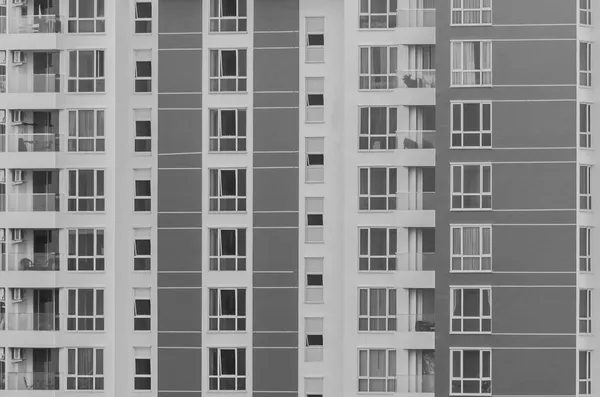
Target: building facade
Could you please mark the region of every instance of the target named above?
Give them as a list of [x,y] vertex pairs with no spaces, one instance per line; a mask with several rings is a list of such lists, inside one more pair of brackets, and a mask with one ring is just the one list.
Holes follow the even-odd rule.
[[250,393],[256,397],[387,395],[470,396],[591,396],[596,361],[593,316],[596,280],[593,257],[596,234],[593,133],[595,92],[592,74],[595,15],[588,0],[0,0],[0,395],[133,395],[169,397]]

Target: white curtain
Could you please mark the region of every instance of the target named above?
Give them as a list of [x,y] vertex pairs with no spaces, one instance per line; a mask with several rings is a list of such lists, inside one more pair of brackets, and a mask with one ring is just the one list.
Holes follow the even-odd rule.
[[475,42],[464,42],[463,45],[463,52],[462,50],[463,60],[462,68],[463,72],[463,85],[472,85],[476,84],[476,73],[474,72],[477,68],[476,63],[479,60],[476,60],[476,46],[479,46],[479,43]]
[[480,255],[480,242],[479,227],[464,227],[463,230],[463,254],[466,258],[463,258],[463,270],[479,270],[479,258],[476,256]]
[[452,57],[453,61],[452,66],[452,84],[457,85],[463,85],[462,72],[462,42],[453,42],[452,45]]

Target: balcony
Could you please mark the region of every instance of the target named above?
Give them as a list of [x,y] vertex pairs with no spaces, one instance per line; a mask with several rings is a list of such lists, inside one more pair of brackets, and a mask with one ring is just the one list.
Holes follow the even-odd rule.
[[12,253],[8,254],[7,263],[7,271],[59,271],[62,255],[55,253]]
[[8,79],[8,93],[57,93],[61,92],[61,85],[62,75],[53,73],[49,74],[16,75],[13,81],[12,77]]
[[60,315],[53,313],[6,313],[6,329],[9,331],[59,331]]
[[57,193],[12,193],[10,194],[0,195],[0,208],[2,208],[2,201],[4,201],[5,206],[5,211],[14,212],[56,212],[60,211],[60,207],[61,195]]
[[428,9],[406,8],[404,9],[397,9],[397,27],[402,28],[419,28],[423,27],[434,28],[436,27],[436,9]]
[[396,195],[396,210],[405,211],[424,211],[435,210],[435,192],[397,192]]
[[435,69],[407,69],[403,70],[398,70],[398,88],[435,88],[436,77],[436,73]]
[[402,149],[435,149],[435,130],[409,130],[407,131],[398,131],[397,136],[400,142],[402,142]]
[[422,374],[418,375],[397,375],[397,392],[402,394],[407,393],[435,393],[435,374]]
[[21,153],[26,152],[30,153],[49,152],[60,152],[60,147],[59,142],[60,142],[58,133],[26,133],[22,134],[6,134],[6,144],[0,136],[0,149],[6,148],[6,151],[11,152],[17,152]]
[[60,374],[57,372],[8,372],[6,375],[6,381],[4,390],[16,391],[45,390],[47,391],[52,390],[60,390]]
[[22,15],[20,16],[16,16],[10,19],[8,27],[8,33],[15,34],[50,34],[63,33],[61,17],[56,15]]

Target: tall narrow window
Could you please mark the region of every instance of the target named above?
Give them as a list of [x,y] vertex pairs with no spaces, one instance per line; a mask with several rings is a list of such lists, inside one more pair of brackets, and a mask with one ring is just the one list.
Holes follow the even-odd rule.
[[320,243],[324,242],[324,197],[308,197],[305,199],[306,221],[306,243]]
[[145,229],[140,228],[138,229],[134,229],[134,271],[151,271],[151,261],[152,257],[151,248],[151,232],[149,228]]
[[322,362],[323,358],[324,338],[323,334],[324,330],[324,319],[321,317],[307,317],[305,320],[305,329],[306,337],[305,348],[305,362]]
[[591,104],[587,103],[581,103],[579,106],[580,113],[579,114],[579,130],[580,134],[579,145],[580,148],[592,148],[591,122]]
[[396,46],[376,46],[371,47],[359,47],[360,56],[359,89],[364,90],[387,90],[397,88],[398,50]]
[[247,138],[246,129],[247,126],[246,109],[209,109],[210,124],[209,147],[211,152],[230,152],[235,151],[242,152],[246,151],[246,142]]
[[105,327],[104,322],[104,289],[68,289],[67,331],[103,331]]
[[209,330],[214,331],[246,331],[246,289],[242,288],[211,288],[209,291]]
[[151,390],[152,379],[151,374],[151,348],[146,348],[134,347],[134,353],[135,361],[134,390],[140,390],[144,391]]
[[150,212],[152,207],[151,203],[152,199],[151,182],[149,173],[149,170],[135,170],[137,175],[135,177],[134,185],[135,189],[134,202],[134,212]]
[[592,228],[586,227],[579,227],[579,272],[591,272],[592,262],[591,248],[592,244],[591,240]]
[[397,267],[397,248],[398,232],[396,228],[359,228],[359,271],[394,271]]
[[398,111],[397,107],[388,107],[375,106],[371,107],[363,107],[359,108],[359,150],[389,150],[398,148],[397,138],[398,120]]
[[247,92],[247,76],[246,72],[247,66],[247,49],[210,49],[210,92]]
[[579,289],[579,334],[592,334],[592,289]]
[[451,288],[451,331],[457,333],[491,333],[491,288]]
[[491,185],[492,187],[491,165],[487,164],[460,164],[451,166],[452,171],[451,186],[452,197],[451,202],[451,209],[458,209],[471,210],[478,209],[491,209],[492,199]]
[[152,33],[152,4],[150,0],[135,0],[135,34],[143,34]]
[[104,229],[68,229],[68,271],[103,271],[105,267],[104,236]]
[[100,348],[83,348],[71,348],[67,349],[67,390],[104,390],[104,349]]
[[492,0],[452,0],[452,25],[492,25]]
[[246,169],[211,169],[209,172],[210,180],[209,211],[214,212],[246,211]]
[[74,212],[105,211],[104,182],[104,170],[68,170],[68,181],[69,185],[68,192],[68,211]]
[[358,392],[383,393],[389,393],[396,392],[397,372],[397,352],[393,349],[359,349],[358,376]]
[[220,229],[209,229],[209,265],[211,271],[242,271],[246,270],[246,229],[229,229],[224,228]]
[[151,152],[152,144],[152,136],[151,109],[135,109],[134,112],[135,124],[134,151],[137,153],[146,153]]
[[492,86],[492,46],[491,41],[451,41],[452,49],[452,86]]
[[105,32],[105,15],[104,0],[69,0],[68,33],[101,33]]
[[492,391],[491,364],[491,350],[450,350],[451,356],[450,362],[451,364],[451,388],[450,393],[453,395],[491,395]]
[[134,91],[137,93],[150,93],[152,90],[152,54],[151,50],[135,50],[134,53],[135,64],[134,87]]
[[324,54],[324,27],[325,17],[306,17],[306,63],[321,63],[325,61]]
[[452,103],[452,135],[451,146],[458,148],[467,147],[480,148],[491,148],[492,144],[491,135],[491,111],[492,107],[491,103],[470,103],[467,102],[463,103]]
[[385,168],[378,168],[373,167],[369,168],[359,168],[359,210],[363,211],[392,210],[397,209],[397,168],[393,167]]
[[88,110],[81,109],[79,110],[68,110],[68,117],[69,124],[68,131],[68,152],[105,152],[105,146],[104,115],[104,110],[96,110],[92,109]]
[[312,77],[310,78],[306,78],[306,109],[305,119],[307,123],[320,123],[325,121],[324,106],[324,77]]
[[[0,93],[5,93],[6,91],[6,51],[2,50],[0,53]],[[6,28],[6,15],[0,15],[0,25],[2,22],[2,18],[4,18],[4,31]],[[0,6],[0,13],[3,9],[5,13],[6,7]],[[1,25],[0,29],[2,29]]]
[[592,365],[592,351],[579,351],[579,377],[578,375],[579,386],[578,395],[592,395],[592,373],[591,369]]
[[360,29],[382,29],[395,28],[396,24],[397,0],[360,0],[359,25]]
[[579,210],[592,210],[591,180],[591,166],[585,165],[580,165],[579,170],[580,183],[579,206]]
[[306,168],[305,181],[308,183],[324,183],[324,138],[314,137],[307,137],[305,141],[306,143]]
[[105,54],[104,50],[71,50],[69,53],[69,65],[68,92],[77,92],[81,93],[94,92],[105,92]]
[[397,331],[397,290],[394,288],[359,288],[359,308],[358,331]]
[[210,0],[210,32],[247,32],[247,0]]
[[592,0],[579,0],[579,7],[580,11],[579,16],[580,14],[579,23],[581,25],[590,26],[592,23],[591,16],[592,18]]
[[246,348],[209,348],[209,356],[208,360],[209,366],[209,374],[208,378],[210,391],[239,391],[246,390]]
[[592,81],[592,42],[580,42],[580,47],[579,78],[579,85],[583,87],[591,87]]
[[151,293],[150,289],[146,288],[134,288],[134,331],[151,331]]
[[305,303],[323,303],[323,268],[324,258],[305,258],[306,285],[305,294]]

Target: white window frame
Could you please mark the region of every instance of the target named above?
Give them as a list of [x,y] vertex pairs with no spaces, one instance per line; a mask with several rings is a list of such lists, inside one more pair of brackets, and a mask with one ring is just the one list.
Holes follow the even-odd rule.
[[[397,167],[359,167],[359,177],[358,208],[360,212],[367,211],[373,212],[376,211],[389,211],[397,209],[398,181],[398,171]],[[380,195],[371,194],[371,187],[372,173],[377,170],[385,170],[385,188],[386,194]],[[367,192],[361,191],[363,184],[363,178],[366,178]],[[373,203],[383,202],[385,206],[379,206]],[[396,189],[393,189],[392,183],[395,185]]]
[[304,380],[305,397],[323,397],[323,391],[324,377],[305,377]]
[[578,62],[579,62],[579,87],[591,87],[592,85],[592,47],[592,42],[579,41],[579,51],[585,53],[585,64],[582,64],[582,54],[580,54]]
[[[138,235],[134,236],[133,247],[133,251],[134,265],[133,270],[136,272],[147,272],[151,271],[152,265],[152,240],[150,234],[146,233],[147,235],[141,236],[143,235]],[[138,250],[138,241],[143,242],[147,241],[150,245],[150,252],[147,254],[140,253]],[[144,269],[137,269],[136,259],[141,261],[138,261],[148,265],[146,269],[144,264]]]
[[[105,319],[105,290],[102,288],[71,288],[67,290],[67,332],[104,332],[106,328]],[[93,300],[93,315],[79,315],[79,303],[80,293],[83,291],[87,292],[91,291]],[[92,329],[88,329],[84,322],[91,320]],[[80,329],[80,320],[83,320],[84,325]],[[74,313],[69,312],[72,306],[74,309]],[[71,306],[71,299],[76,299]],[[74,327],[70,326],[74,323]]]
[[[151,94],[153,89],[152,84],[153,73],[152,50],[134,50],[134,83],[133,92],[136,94]],[[140,69],[144,64],[148,64],[150,69],[150,76],[142,75]],[[138,86],[138,83],[142,83]]]
[[[305,59],[305,63],[325,63],[325,57],[324,51],[325,47],[325,17],[305,17],[305,23],[306,31],[305,36],[306,46]],[[324,44],[311,44],[311,38],[314,37],[318,42],[320,37],[323,43]]]
[[[451,41],[451,87],[473,87],[492,86],[493,76],[492,70],[493,66],[492,61],[492,42],[488,40],[465,40],[463,41]],[[472,44],[479,45],[480,50],[479,69],[465,69],[463,64],[466,50],[465,44]],[[460,57],[455,66],[455,59],[458,54]],[[483,67],[487,63],[489,67]]]
[[[451,182],[451,211],[484,211],[492,209],[492,167],[491,163],[462,163],[458,164],[451,164],[451,172],[450,176]],[[479,193],[468,193],[464,192],[464,167],[479,166]],[[465,207],[465,200],[470,198],[478,198],[479,206],[475,207]],[[455,170],[459,170],[460,180],[460,186],[455,186],[454,174]],[[486,183],[484,176],[486,168],[488,169],[489,181]],[[455,206],[455,199],[456,197],[460,198],[460,206]],[[489,207],[484,205],[484,199],[489,202]],[[489,191],[483,189],[487,184]]]
[[[450,245],[451,249],[450,272],[461,272],[465,273],[474,272],[492,272],[492,240],[492,225],[463,224],[465,225],[450,225]],[[478,242],[477,254],[464,254],[465,248],[465,233],[466,229],[476,229]],[[489,252],[485,252],[484,235],[489,236],[489,242],[486,243],[489,247]],[[460,235],[460,242],[455,242],[455,231]],[[455,248],[459,248],[461,252],[457,252]]]
[[579,272],[587,273],[592,271],[592,227],[579,227],[579,246],[578,250],[579,254]]
[[[450,350],[450,396],[459,395],[471,395],[475,396],[492,395],[492,353],[491,349],[477,349],[473,348],[459,349],[451,349]],[[479,352],[479,378],[463,378],[464,360],[464,353],[474,351]],[[479,392],[475,393],[463,393],[464,386],[464,382],[479,382]],[[488,368],[489,376],[485,376],[483,367],[484,357],[488,354],[489,370]],[[454,360],[454,356],[457,356],[460,363],[460,368],[458,368],[458,375],[455,375]],[[458,386],[460,391],[454,391],[454,386]]]
[[[214,332],[246,332],[247,328],[247,292],[246,288],[234,288],[222,287],[220,288],[209,288],[209,331]],[[234,309],[235,314],[223,314],[223,293],[233,293],[234,301]],[[233,328],[227,326],[227,324],[233,324]]]
[[[68,109],[68,152],[105,152],[105,109]],[[82,135],[82,131],[80,127],[80,116],[82,112],[92,112],[93,116],[93,130],[91,131],[91,135]],[[92,147],[90,151],[85,146]],[[72,124],[72,119],[74,122],[74,127]]]
[[[381,349],[362,349],[358,348],[358,393],[392,393],[397,391],[397,351],[394,349],[379,348]],[[384,370],[385,376],[371,376],[372,369],[369,365],[372,361],[370,356],[376,352],[379,354],[383,353],[385,356],[385,366]],[[379,385],[384,385],[383,390],[379,387],[372,387],[372,384]]]
[[[359,18],[358,25],[360,30],[374,30],[393,29],[397,27],[397,17],[398,1],[386,0],[386,13],[376,13],[372,12],[372,0],[359,0]],[[373,18],[385,18],[385,26],[374,26],[380,23],[373,23]],[[392,6],[395,2],[396,7]],[[366,20],[366,27],[364,23]]]
[[305,181],[307,183],[324,183],[325,169],[324,170],[325,152],[325,137],[305,137],[306,158]]
[[305,197],[305,209],[306,213],[305,220],[305,227],[306,231],[305,236],[305,243],[324,243],[324,197]]
[[579,148],[592,149],[592,133],[591,126],[592,118],[591,120],[592,106],[590,103],[579,103]]
[[[152,370],[151,347],[140,348],[142,347],[134,347],[134,385],[133,389],[136,391],[148,391],[152,389],[152,376],[153,368]],[[149,373],[138,372],[138,360],[146,362],[149,364]],[[138,380],[143,381],[145,386],[147,383],[148,387],[139,387],[137,383]]]
[[[136,178],[134,181],[134,202],[133,211],[137,213],[148,213],[152,211],[152,182],[149,178],[139,176],[140,179]],[[147,183],[150,191],[150,195],[138,195],[138,187],[146,184]],[[141,209],[138,209],[138,205],[142,205]]]
[[324,257],[307,257],[305,260],[305,287],[306,289],[304,299],[305,303],[323,303],[324,301],[323,297],[324,289]]
[[[95,271],[104,271],[106,266],[105,253],[105,230],[101,228],[74,228],[72,229],[67,229],[67,255],[68,271],[86,272]],[[79,241],[82,236],[82,232],[91,232],[93,240],[93,256],[84,256],[79,254]],[[93,269],[89,270],[82,270],[80,262],[81,260],[93,262]],[[74,247],[71,247],[71,235],[75,236]]]
[[[69,62],[70,66],[70,58],[72,54],[76,53],[76,66],[77,70],[73,71],[69,65],[69,74],[67,88],[68,93],[105,93],[106,89],[105,85],[106,73],[106,59],[105,50],[93,49],[80,50],[68,50]],[[78,69],[80,60],[80,52],[94,52],[94,77],[79,77],[79,73]],[[80,89],[80,82],[85,82],[90,80],[93,84],[93,89],[88,91]],[[71,90],[70,83],[75,82],[75,87]],[[100,54],[102,54],[102,60],[100,60]]]
[[[398,149],[398,107],[394,106],[359,106],[359,118],[358,122],[359,136],[359,151],[369,151],[392,150]],[[385,134],[373,134],[371,123],[374,109],[385,109],[386,116],[385,125]],[[363,130],[363,123],[367,127]]]
[[[105,33],[106,29],[106,4],[106,0],[94,0],[94,18],[79,18],[79,2],[80,0],[76,0],[76,10],[73,10],[76,16],[71,16],[72,13],[69,7],[69,14],[67,22],[67,27],[66,31],[71,34],[92,34]],[[81,31],[80,26],[80,22],[89,22],[93,22],[94,27],[93,31]],[[102,4],[103,15],[99,15],[100,4]],[[73,31],[71,28],[71,23],[74,23],[76,28]]]
[[[236,0],[236,16],[224,16],[223,13],[222,0],[211,0],[210,5],[210,22],[209,27],[210,33],[247,33],[247,18],[248,11],[247,0]],[[235,22],[235,30],[227,29],[223,29],[224,25],[229,22]],[[240,12],[240,5],[243,2],[243,12]],[[218,3],[218,10],[215,10],[215,3]]]
[[592,194],[591,187],[592,179],[591,175],[592,171],[592,166],[588,165],[580,164],[579,169],[579,211],[592,211]]
[[[152,34],[152,19],[153,13],[151,0],[135,0],[134,7],[134,34],[141,35],[148,35]],[[151,12],[150,17],[141,17],[137,14],[139,13],[138,6],[140,4],[150,4],[150,8]],[[146,27],[148,27],[148,31],[142,31],[140,30],[145,30]],[[138,30],[138,26],[145,28]]]
[[[137,154],[150,154],[152,151],[152,131],[153,127],[152,122],[152,109],[146,108],[148,109],[134,109],[134,124],[133,128],[134,134],[134,152]],[[138,134],[138,123],[147,123],[150,127],[150,135],[148,136]],[[147,150],[138,150],[138,143],[142,143],[139,148],[142,149],[149,149]],[[142,127],[140,125],[140,132],[142,131]]]
[[[468,149],[473,148],[492,148],[492,102],[451,102],[452,111],[451,112],[451,147],[454,148]],[[465,105],[479,105],[479,123],[480,127],[478,131],[464,131],[465,119]],[[473,136],[478,135],[479,145],[465,145],[465,136]],[[460,112],[460,128],[455,129],[455,108]],[[484,122],[484,115],[486,106],[488,108],[489,120],[489,126],[486,126]],[[455,145],[454,139],[457,135],[460,139],[461,145]],[[489,140],[489,144],[484,145],[484,141],[485,139]]]
[[[579,5],[579,24],[585,26],[591,26],[592,24],[592,0],[580,0],[578,1]],[[584,7],[581,7],[583,3]]]
[[[247,172],[246,168],[213,168],[209,170],[209,212],[247,212],[247,194],[248,189],[247,182]],[[235,178],[235,195],[224,195],[223,190],[223,179],[222,177],[224,172],[234,172]],[[216,177],[217,192],[213,192],[212,186]],[[244,191],[240,193],[240,181],[243,180]],[[226,204],[228,203],[233,203],[233,206]]]
[[[450,305],[450,333],[461,334],[491,334],[492,320],[492,291],[491,287],[479,287],[470,286],[466,287],[450,287],[451,300]],[[465,310],[465,291],[477,291],[478,295],[478,299],[479,313],[474,316],[466,316],[464,312]],[[465,330],[465,323],[469,327],[476,322],[478,328],[474,330]],[[487,293],[487,311],[485,307],[486,303],[485,296]]]
[[[246,271],[247,267],[247,230],[244,228],[209,228],[209,271]],[[235,237],[235,255],[224,255],[222,252],[223,247],[222,238],[222,231],[233,232]],[[228,261],[234,263],[234,267],[232,270],[229,265],[225,266],[222,261]],[[217,242],[217,252],[213,252],[213,241]],[[240,254],[240,246],[242,239],[243,241],[242,245],[244,248],[244,252]]]
[[[211,108],[209,111],[209,151],[214,153],[221,152],[227,153],[236,152],[247,152],[247,108]],[[228,114],[233,113],[235,120],[234,135],[223,135],[223,112]]]
[[[383,272],[396,271],[398,266],[397,261],[397,252],[389,252],[392,251],[397,251],[398,247],[397,242],[398,231],[397,228],[391,227],[359,227],[358,240],[359,272]],[[385,230],[386,236],[386,255],[371,255],[371,250],[372,230],[378,230],[380,229]],[[385,261],[385,269],[373,268],[372,260]],[[362,248],[362,240],[365,236],[367,239],[367,253],[361,252]]]
[[[209,83],[210,92],[216,93],[229,92],[247,92],[247,84],[248,66],[247,49],[243,48],[224,48],[220,49],[209,49],[209,60],[210,64],[209,73],[210,74]],[[235,52],[235,67],[236,73],[233,75],[224,76],[223,72],[223,52]],[[246,63],[244,66],[244,70],[240,70],[240,56],[243,52]],[[223,87],[223,82],[231,82],[231,81],[235,82],[235,89],[228,89],[231,87]],[[215,69],[213,64],[216,60],[217,64]],[[217,74],[214,74],[213,70],[217,70]]]
[[[71,176],[75,174],[76,184],[76,194],[73,194],[68,188],[68,212],[104,212],[106,207],[105,194],[105,183],[106,185],[105,172],[103,169],[68,169],[68,181],[70,187]],[[81,171],[93,171],[93,179],[94,194],[90,196],[79,196],[79,181]],[[81,200],[91,201],[93,205],[88,210],[80,210],[81,205],[80,204]],[[102,194],[98,194],[99,180],[99,176],[102,175],[103,184],[102,185]],[[71,210],[71,203],[75,204],[75,209]]]
[[[380,287],[371,287],[367,288],[359,288],[358,293],[358,332],[394,332],[398,330],[398,292],[396,288]],[[372,313],[373,304],[377,304],[377,310],[384,313]],[[384,299],[378,299],[382,296],[377,295],[383,293]],[[377,302],[373,302],[373,298],[377,298]],[[385,325],[380,328],[381,322]]]
[[[592,289],[579,289],[578,294],[578,333],[581,335],[588,335],[592,334]],[[585,307],[582,307],[582,302],[585,302]]]
[[[152,330],[152,307],[151,292],[150,288],[133,288],[133,306],[134,311],[133,322],[133,330],[136,332],[148,332]],[[138,312],[138,300],[141,305],[147,302],[149,310],[147,314]]]
[[[75,348],[67,348],[67,381],[66,390],[104,390],[104,367],[106,366],[104,362],[105,357],[103,348],[79,347]],[[93,362],[92,374],[76,374],[79,368],[78,357],[79,350],[83,349],[86,350],[90,349],[93,350],[92,360]],[[79,380],[91,380],[92,384],[92,388],[79,388]],[[99,354],[102,358],[102,368],[99,368],[99,360],[98,358]],[[74,362],[70,365],[71,353],[74,353]],[[74,381],[75,387],[69,387],[69,380]],[[70,367],[74,367],[74,372],[69,371]]]
[[[359,46],[359,91],[383,91],[392,90],[398,87],[398,46],[390,45],[380,45],[376,46]],[[372,73],[373,65],[372,66],[373,54],[373,50],[377,48],[381,49],[386,48],[386,65],[387,73],[377,74]],[[362,60],[365,55],[368,59],[366,71],[362,69],[363,62]],[[378,79],[385,79],[385,84],[375,81]]]
[[578,370],[578,396],[587,395],[591,395],[592,383],[592,350],[582,350],[578,352],[579,367]]
[[[451,26],[461,26],[492,25],[492,0],[476,0],[480,4],[475,8],[467,8],[468,0],[451,0]],[[473,22],[469,21],[465,22],[465,20],[473,20]]]
[[[245,391],[247,388],[247,353],[246,348],[238,347],[209,347],[208,370],[208,379],[209,385],[208,387],[210,392],[219,391]],[[235,362],[233,366],[235,369],[235,374],[221,374],[222,368],[221,364],[222,358],[222,353],[226,351],[234,351]],[[225,388],[220,384],[222,380],[233,380],[234,388]],[[217,355],[217,368],[212,369],[212,356],[215,352]],[[244,360],[244,370],[242,374],[238,373],[239,367],[238,361],[242,359]],[[214,381],[216,381],[216,388],[215,386]]]
[[323,362],[324,344],[324,317],[304,317],[305,343],[304,362]]
[[[324,101],[325,86],[324,77],[307,77],[305,81],[306,85],[306,96],[305,119],[305,123],[323,123],[325,120],[325,99]],[[316,100],[317,104],[312,104],[312,99]],[[322,105],[318,103],[322,101]]]

